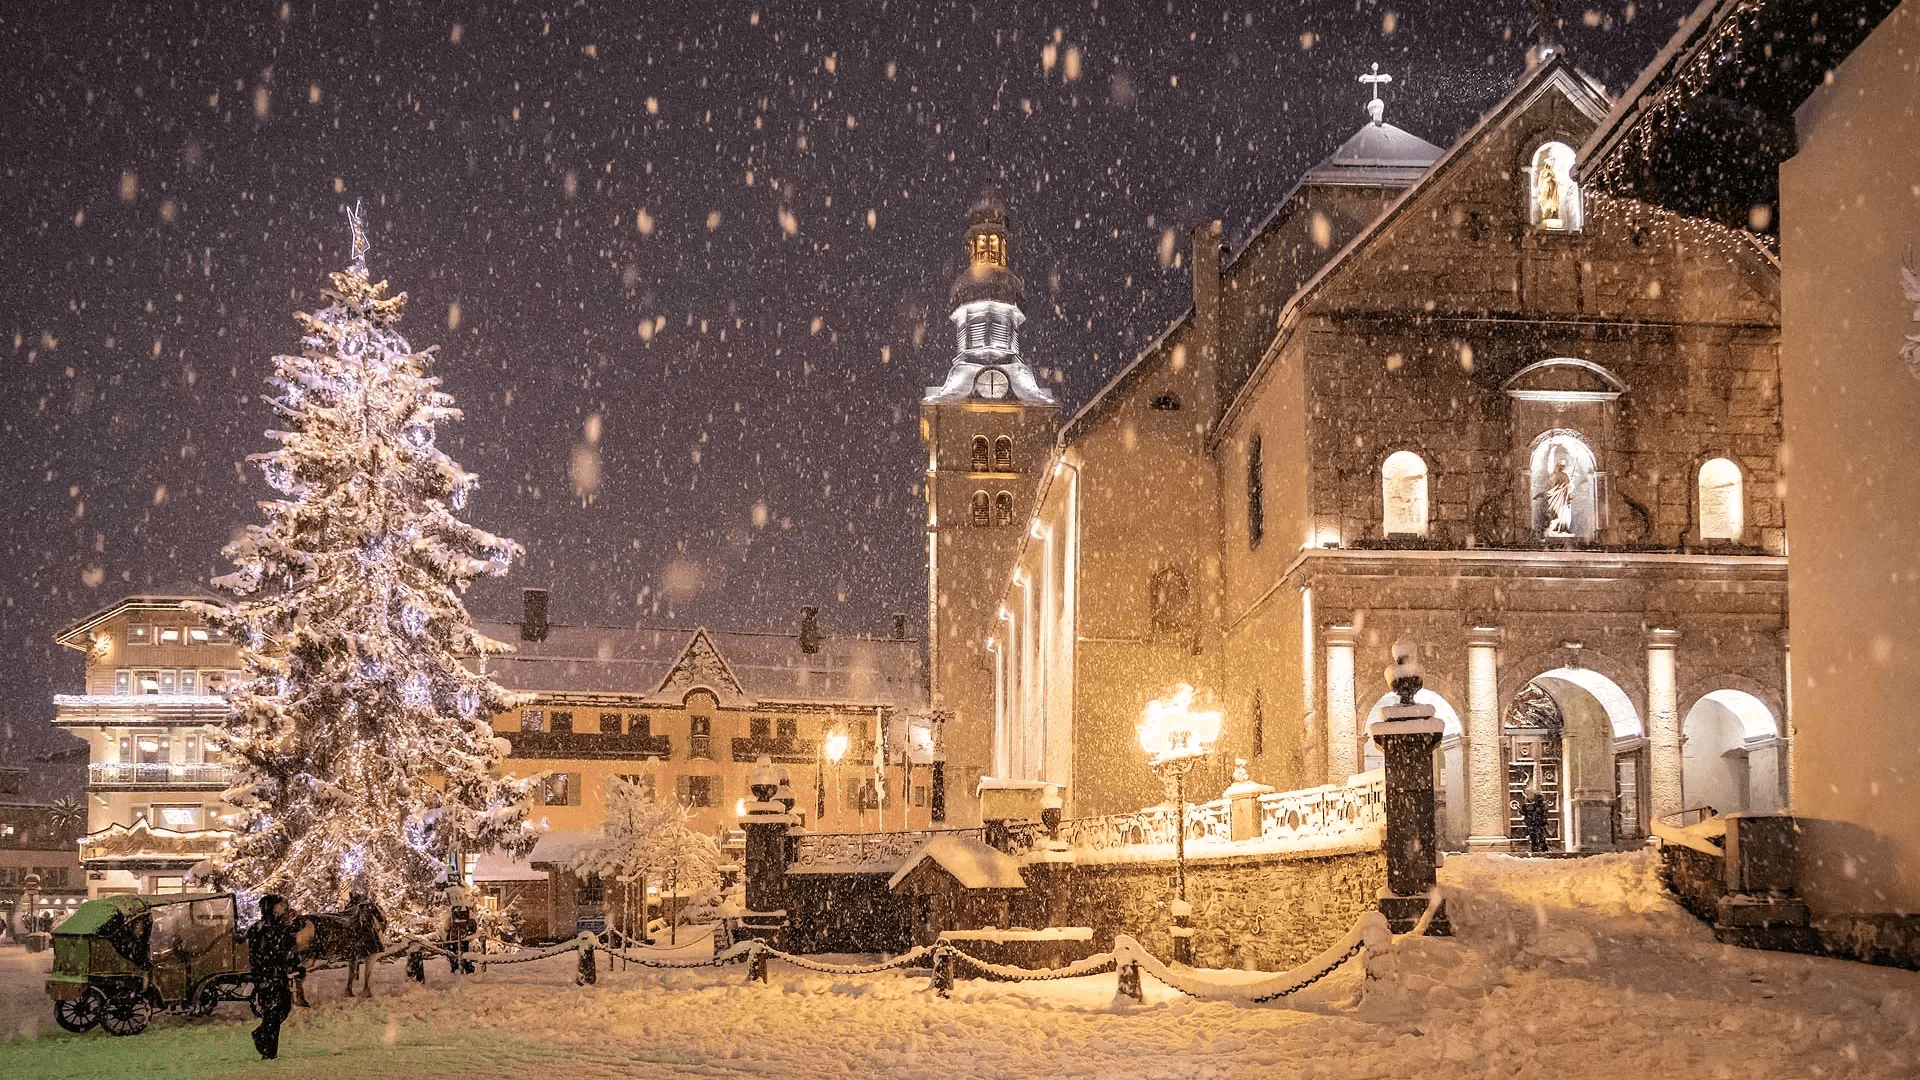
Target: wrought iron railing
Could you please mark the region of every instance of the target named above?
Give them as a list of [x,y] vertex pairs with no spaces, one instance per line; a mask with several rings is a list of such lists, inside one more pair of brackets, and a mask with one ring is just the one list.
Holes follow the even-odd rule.
[[762,756],[767,756],[772,763],[793,764],[810,764],[816,760],[816,741],[794,738],[770,738],[736,737],[731,740],[731,757],[734,762],[752,763]]
[[96,787],[128,785],[139,786],[225,786],[232,781],[233,767],[224,764],[202,763],[91,763],[88,767],[89,784]]

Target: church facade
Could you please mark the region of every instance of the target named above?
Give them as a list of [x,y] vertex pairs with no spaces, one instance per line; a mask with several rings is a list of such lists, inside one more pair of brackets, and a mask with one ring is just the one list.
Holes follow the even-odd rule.
[[1238,253],[1223,253],[1212,229],[1194,235],[1192,308],[1062,429],[984,642],[993,662],[994,775],[1062,785],[1070,816],[1131,810],[1161,798],[1133,732],[1144,705],[1186,682],[1226,712],[1213,781],[1243,758],[1253,779],[1285,789],[1339,781],[1374,764],[1365,725],[1388,689],[1378,675],[1397,636],[1420,641],[1431,700],[1449,731],[1436,760],[1448,846],[1506,847],[1520,831],[1517,801],[1536,785],[1558,808],[1549,829],[1556,846],[1587,850],[1638,841],[1651,817],[1698,807],[1768,810],[1785,803],[1785,544],[1776,455],[1780,438],[1778,266],[1762,246],[1632,202],[1586,196],[1575,179],[1575,152],[1608,112],[1604,91],[1551,51],[1482,120],[1444,151],[1384,122],[1377,97],[1362,131],[1310,172]]

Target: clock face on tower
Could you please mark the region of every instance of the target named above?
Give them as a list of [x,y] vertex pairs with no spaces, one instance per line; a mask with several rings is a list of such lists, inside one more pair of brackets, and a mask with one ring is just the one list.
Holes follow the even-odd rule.
[[981,397],[989,399],[999,399],[1005,397],[1009,390],[1009,380],[1004,372],[996,368],[985,369],[976,377],[975,390]]

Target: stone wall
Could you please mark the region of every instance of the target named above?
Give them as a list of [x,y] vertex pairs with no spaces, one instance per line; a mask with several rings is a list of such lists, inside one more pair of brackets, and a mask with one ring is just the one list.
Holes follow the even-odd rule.
[[[1345,934],[1364,911],[1373,910],[1377,893],[1386,883],[1386,857],[1378,850],[1307,856],[1266,856],[1189,862],[1187,889],[1193,912],[1195,965],[1281,971],[1312,957]],[[1172,957],[1170,902],[1174,892],[1174,865],[1169,862],[1130,862],[1072,867],[1058,877],[1066,891],[1062,908],[1066,923],[1092,927],[1096,949],[1110,948],[1116,933],[1130,934],[1157,957]],[[1031,889],[1014,904],[1014,920],[1041,913],[1056,899],[1045,889]]]
[[[1193,910],[1195,961],[1199,966],[1283,970],[1315,955],[1346,933],[1363,912],[1373,909],[1377,893],[1385,884],[1385,855],[1375,849],[1310,855],[1267,855],[1189,861],[1188,894]],[[1116,934],[1130,934],[1156,956],[1172,957],[1169,903],[1174,891],[1174,864],[1166,860],[1093,864],[1034,864],[1022,871],[1029,887],[1014,895],[1008,922],[1014,927],[1091,926],[1095,951],[1110,949]],[[886,874],[791,873],[786,877],[788,929],[782,946],[799,952],[866,952],[895,954],[909,947],[913,914],[910,901],[890,894]]]

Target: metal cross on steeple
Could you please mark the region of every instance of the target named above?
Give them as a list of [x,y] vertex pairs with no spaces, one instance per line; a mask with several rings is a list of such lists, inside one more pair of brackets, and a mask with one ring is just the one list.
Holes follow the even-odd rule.
[[1372,92],[1371,100],[1366,104],[1371,121],[1376,124],[1381,123],[1384,111],[1384,103],[1379,95],[1380,85],[1393,82],[1393,76],[1380,72],[1378,61],[1371,64],[1371,73],[1359,75],[1358,80],[1364,84],[1369,84]]
[[363,274],[367,273],[366,256],[370,246],[364,226],[364,217],[361,203],[357,200],[347,211],[351,235],[352,268]]

